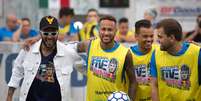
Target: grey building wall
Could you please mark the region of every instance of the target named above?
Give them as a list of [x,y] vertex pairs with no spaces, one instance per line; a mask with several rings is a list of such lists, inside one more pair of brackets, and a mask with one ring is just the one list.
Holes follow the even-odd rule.
[[14,14],[19,18],[27,17],[30,18],[34,28],[35,27],[36,27],[38,19],[38,0],[0,0],[0,2],[2,6],[0,6],[0,10],[2,11],[0,16],[0,27],[3,26],[5,26],[5,20],[7,15],[10,14]]

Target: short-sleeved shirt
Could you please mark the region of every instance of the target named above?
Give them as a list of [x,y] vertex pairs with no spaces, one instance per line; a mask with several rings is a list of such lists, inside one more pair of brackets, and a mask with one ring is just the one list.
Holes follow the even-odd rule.
[[3,27],[1,28],[0,29],[0,41],[11,40],[12,38],[13,32],[15,32],[18,28],[17,26],[15,29],[11,30],[7,29],[9,28]]
[[78,32],[78,30],[74,27],[74,23],[72,20],[69,25],[61,26],[60,24],[59,29],[59,34],[63,34],[73,36],[77,34]]
[[23,36],[23,34],[20,35],[20,39],[21,41],[31,37],[34,37],[38,35],[38,32],[36,30],[32,29],[29,31],[29,36],[27,37]]
[[61,97],[60,86],[57,79],[55,71],[53,59],[56,54],[56,49],[54,52],[47,56],[44,56],[42,55],[41,63],[38,70],[37,74],[32,84],[27,97],[26,101],[61,101]]

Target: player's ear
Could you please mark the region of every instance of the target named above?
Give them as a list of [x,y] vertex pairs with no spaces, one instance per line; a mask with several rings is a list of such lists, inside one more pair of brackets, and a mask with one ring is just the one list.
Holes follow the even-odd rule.
[[170,40],[176,40],[175,36],[172,34],[169,36]]

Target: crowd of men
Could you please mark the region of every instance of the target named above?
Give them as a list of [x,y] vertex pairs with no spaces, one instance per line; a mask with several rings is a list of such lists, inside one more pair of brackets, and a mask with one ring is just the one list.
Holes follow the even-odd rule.
[[[71,8],[64,7],[59,10],[58,18],[59,22],[59,40],[62,41],[82,41],[87,40],[93,37],[98,37],[98,20],[100,19],[100,15],[98,11],[95,9],[89,9],[86,14],[86,18],[82,18],[84,22],[85,21],[83,25],[84,25],[82,29],[75,28],[74,23],[75,21],[73,20],[75,15],[73,9]],[[6,16],[5,26],[0,26],[0,42],[2,41],[6,41],[21,42],[29,38],[38,36],[39,35],[39,31],[31,25],[31,21],[30,19],[25,17],[25,18],[18,19],[14,14],[10,14]],[[129,24],[131,24],[127,18],[123,17],[118,20],[118,27],[115,38],[116,41],[121,42],[136,43],[135,34],[136,33],[134,28],[129,28]],[[198,15],[196,19],[196,24],[194,29],[188,32],[183,32],[183,40],[199,42],[201,42],[201,15]],[[144,12],[144,19],[146,19],[150,21],[154,29],[155,27],[156,29],[157,21],[157,11],[154,9],[149,9]],[[157,41],[157,35],[154,35],[154,41]]]
[[[59,20],[52,16],[44,16],[40,22],[38,34],[28,35],[36,38],[27,39],[24,43],[24,49],[21,50],[16,60],[15,61],[8,89],[7,101],[11,101],[15,90],[20,84],[20,80],[24,78],[21,88],[20,101],[71,101],[70,94],[70,72],[71,74],[74,62],[82,60],[77,53],[84,52],[87,54],[87,68],[85,72],[87,77],[87,88],[86,101],[107,101],[107,97],[113,92],[118,91],[123,91],[127,93],[132,101],[201,101],[201,48],[195,43],[190,43],[191,40],[198,42],[200,42],[201,20],[201,16],[198,15],[196,29],[184,36],[181,25],[177,20],[170,18],[160,20],[156,23],[153,21],[158,13],[152,10],[145,13],[145,18],[137,21],[135,24],[135,28],[133,31],[128,28],[128,18],[122,18],[118,21],[112,15],[104,15],[100,18],[97,10],[91,8],[87,13],[86,22],[82,29],[75,28],[74,23],[72,19],[74,15],[73,9],[69,8],[62,8],[59,12]],[[2,40],[19,41],[27,38],[27,32],[34,33],[33,31],[27,31],[26,25],[30,25],[30,20],[23,18],[20,22],[14,15],[9,15],[7,18],[7,27],[1,29],[0,33],[4,32]],[[138,43],[128,48],[121,44],[121,42],[125,42]],[[79,43],[63,44],[62,41],[76,41],[80,41]],[[20,26],[16,26],[13,22],[22,24]],[[79,68],[83,68],[83,66],[75,67],[79,72]],[[157,42],[154,41],[155,36],[157,36]]]

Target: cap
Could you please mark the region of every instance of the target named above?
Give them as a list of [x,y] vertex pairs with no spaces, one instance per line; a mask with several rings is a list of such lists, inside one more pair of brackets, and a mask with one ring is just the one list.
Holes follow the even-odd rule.
[[59,25],[57,19],[55,17],[51,16],[45,16],[41,19],[40,24],[40,30],[44,30],[46,28],[50,28],[48,27],[53,28],[54,28],[58,30],[59,29]]

